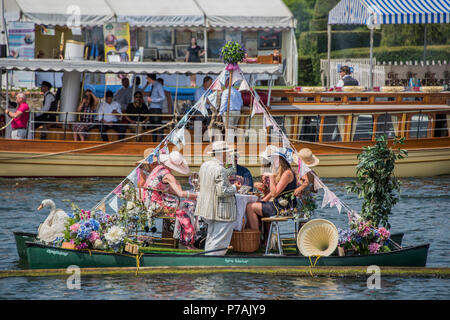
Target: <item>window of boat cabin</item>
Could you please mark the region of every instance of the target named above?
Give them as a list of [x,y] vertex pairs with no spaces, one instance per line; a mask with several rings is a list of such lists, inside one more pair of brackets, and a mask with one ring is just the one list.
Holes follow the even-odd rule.
[[[450,123],[450,114],[441,114],[437,113],[436,115],[436,119],[434,131],[434,137],[448,137],[450,133],[449,131],[450,129],[449,127]],[[448,121],[447,119],[448,116]]]
[[375,102],[391,102],[396,101],[396,98],[393,96],[389,96],[391,97],[375,97]]
[[355,115],[353,119],[352,130],[352,141],[369,141],[372,139],[373,131],[373,116],[371,115]]
[[390,114],[380,114],[378,117],[377,125],[376,130],[376,137],[381,136],[385,134],[386,135],[388,139],[392,139],[397,135],[398,137],[399,133],[395,131],[398,131],[398,118],[394,117],[393,116],[392,118]]
[[322,137],[322,141],[325,142],[335,142],[342,141],[342,139],[340,131],[338,124],[338,117],[336,116],[325,116],[323,126]]
[[416,115],[411,116],[409,137],[412,138],[425,138],[427,137],[429,121],[429,116],[425,114],[420,114],[420,117],[418,114]]
[[300,117],[299,125],[300,127],[298,131],[300,132],[299,139],[300,140],[314,142],[318,141],[318,137],[320,122],[320,117],[318,116],[302,116],[304,117]]

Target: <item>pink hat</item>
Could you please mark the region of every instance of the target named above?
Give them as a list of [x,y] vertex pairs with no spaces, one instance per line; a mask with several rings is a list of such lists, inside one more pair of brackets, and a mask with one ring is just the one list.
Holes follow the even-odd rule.
[[160,161],[163,165],[176,171],[182,174],[189,174],[190,170],[187,162],[183,157],[180,152],[176,151],[173,151],[169,154],[165,154],[161,153],[160,156]]

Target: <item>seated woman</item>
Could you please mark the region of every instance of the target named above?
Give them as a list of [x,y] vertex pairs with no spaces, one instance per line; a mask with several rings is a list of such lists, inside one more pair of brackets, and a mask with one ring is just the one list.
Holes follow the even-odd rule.
[[270,145],[266,147],[265,151],[261,152],[259,156],[261,160],[261,171],[262,181],[260,182],[255,182],[253,185],[254,188],[258,190],[265,196],[269,193],[270,187],[270,180],[268,176],[263,174],[269,172],[270,172],[271,167],[271,163],[270,158],[277,149],[274,145]]
[[98,103],[98,99],[94,95],[91,90],[87,89],[77,109],[77,112],[84,113],[80,117],[79,121],[80,123],[73,125],[72,130],[73,128],[73,133],[74,141],[78,141],[78,136],[81,141],[85,141],[87,137],[87,133],[94,125],[95,113],[97,110]]
[[[308,202],[313,200],[311,192],[317,193],[314,187],[314,176],[316,173],[312,170],[307,171],[300,168],[299,187],[295,189],[294,194],[297,197],[301,198],[302,206],[306,206]],[[319,163],[319,159],[313,155],[312,151],[308,148],[303,148],[298,152],[298,156],[304,164],[310,168],[317,166]]]
[[[279,208],[277,203],[280,195],[296,189],[297,185],[297,181],[296,176],[290,165],[286,155],[280,148],[278,151],[274,153],[272,157],[275,167],[278,169],[276,174],[265,173],[264,176],[268,176],[270,182],[269,193],[259,202],[252,203],[248,204],[246,209],[247,219],[247,227],[250,229],[259,229],[259,217],[268,217],[275,216]],[[292,205],[296,206],[296,200]]]
[[[161,207],[165,208],[172,212],[176,207],[176,201],[170,203],[170,199],[165,199],[163,193],[154,190],[161,190],[161,191],[174,194],[183,199],[176,210],[176,220],[174,234],[174,238],[179,238],[181,244],[190,249],[196,249],[194,245],[196,233],[193,226],[195,206],[195,202],[197,195],[187,191],[183,191],[180,185],[172,173],[172,169],[181,174],[188,174],[190,171],[187,162],[178,151],[174,151],[169,154],[160,154],[160,160],[161,164],[155,166],[148,176],[141,173],[141,176],[138,180],[138,187],[143,188],[151,188],[152,190],[145,190],[143,200],[146,206],[150,207],[152,203],[156,203]],[[143,161],[147,161],[148,156],[152,153],[150,151]]]

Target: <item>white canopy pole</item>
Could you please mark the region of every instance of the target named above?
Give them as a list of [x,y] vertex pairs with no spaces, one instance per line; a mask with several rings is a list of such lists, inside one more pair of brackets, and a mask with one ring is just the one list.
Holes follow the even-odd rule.
[[330,88],[331,82],[331,26],[329,23],[327,26],[328,41],[327,44],[327,59],[328,63],[327,68],[327,82],[326,84],[327,88]]
[[208,45],[207,32],[207,28],[205,25],[204,32],[204,42],[205,58],[205,63],[209,62],[208,61]]
[[369,26],[370,30],[370,62],[369,81],[369,89],[372,90],[373,88],[373,39],[374,29],[374,25],[371,25]]

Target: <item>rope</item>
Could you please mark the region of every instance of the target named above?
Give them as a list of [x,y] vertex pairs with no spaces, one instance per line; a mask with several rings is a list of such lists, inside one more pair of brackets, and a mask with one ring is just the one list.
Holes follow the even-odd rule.
[[4,161],[7,160],[25,160],[38,158],[42,158],[71,153],[90,150],[96,149],[123,142],[129,140],[133,139],[140,136],[145,135],[164,128],[177,122],[173,120],[172,119],[169,123],[142,133],[138,134],[128,137],[115,141],[105,143],[98,145],[87,147],[58,152],[46,154],[36,155],[28,157],[8,158],[0,158],[0,160]]
[[5,129],[11,124],[14,119],[13,117],[11,120],[10,118],[10,120],[7,124],[0,128],[0,131]]
[[322,256],[318,255],[317,256],[315,255],[311,255],[316,257],[316,259],[314,263],[314,265],[311,260],[311,256],[308,256],[310,264],[309,269],[309,270],[311,277],[315,277],[314,276],[312,272],[312,268],[314,268],[315,267],[317,262],[320,258]]

